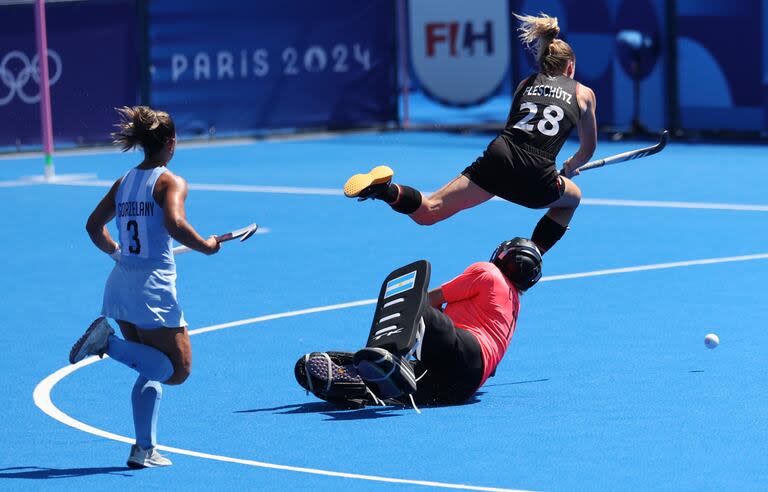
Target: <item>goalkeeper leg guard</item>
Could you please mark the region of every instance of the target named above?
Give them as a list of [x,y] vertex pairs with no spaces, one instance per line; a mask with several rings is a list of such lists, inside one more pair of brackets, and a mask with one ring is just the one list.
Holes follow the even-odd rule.
[[353,361],[355,369],[373,392],[381,399],[396,398],[416,391],[416,383],[410,357],[420,358],[420,351],[425,329],[422,313],[429,305],[427,292],[431,269],[430,264],[424,259],[394,270],[385,280],[381,288],[369,337],[365,348],[355,353]]

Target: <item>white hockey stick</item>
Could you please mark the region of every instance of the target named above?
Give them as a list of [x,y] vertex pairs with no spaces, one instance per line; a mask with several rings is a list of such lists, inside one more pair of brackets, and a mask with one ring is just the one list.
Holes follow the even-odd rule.
[[[584,171],[631,160],[646,157],[661,152],[665,147],[668,141],[668,131],[664,130],[658,143],[654,145],[626,152],[618,154],[601,159],[589,162],[579,167],[578,170],[580,173]],[[565,174],[563,169],[560,174]]]
[[[245,227],[224,234],[216,237],[216,240],[220,243],[236,239],[238,239],[242,242],[248,239],[255,234],[258,228],[257,224],[253,223]],[[173,248],[174,255],[185,253],[193,250],[185,246],[180,246]]]

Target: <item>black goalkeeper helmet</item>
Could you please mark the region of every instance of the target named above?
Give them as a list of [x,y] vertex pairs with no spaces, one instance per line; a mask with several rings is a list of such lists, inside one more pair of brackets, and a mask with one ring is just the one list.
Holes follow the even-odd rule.
[[513,239],[505,241],[498,246],[490,258],[490,262],[497,266],[504,275],[521,291],[525,291],[534,285],[542,276],[542,257],[536,245],[529,239],[517,237]]

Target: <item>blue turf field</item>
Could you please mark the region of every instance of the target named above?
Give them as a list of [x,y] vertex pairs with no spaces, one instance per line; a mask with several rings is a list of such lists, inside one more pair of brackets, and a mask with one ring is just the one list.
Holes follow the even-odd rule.
[[[305,394],[292,378],[295,359],[310,350],[357,350],[366,339],[373,307],[370,303],[345,307],[340,304],[373,299],[388,271],[420,257],[432,261],[432,285],[449,279],[473,261],[485,260],[498,242],[516,235],[529,235],[541,213],[496,200],[429,228],[417,226],[380,203],[357,203],[339,194],[346,176],[376,163],[391,163],[399,181],[427,190],[436,190],[480,154],[490,137],[426,133],[344,135],[323,139],[180,147],[170,166],[193,185],[187,205],[189,219],[204,234],[223,232],[255,220],[269,231],[243,244],[227,244],[216,257],[189,254],[179,258],[179,294],[192,330],[243,320],[251,320],[193,336],[194,371],[186,385],[166,389],[160,416],[159,441],[173,449],[174,467],[136,472],[123,467],[129,450],[119,436],[133,436],[129,399],[134,373],[108,359],[66,373],[68,348],[100,310],[103,284],[113,262],[91,246],[84,229],[85,218],[111,182],[137,162],[138,155],[103,152],[57,155],[58,174],[95,173],[98,179],[42,186],[19,179],[41,171],[40,157],[0,159],[1,257],[0,378],[5,396],[0,417],[0,490],[66,489],[279,490],[425,490],[439,485],[462,489],[591,490],[762,490],[768,482],[768,386],[766,382],[768,307],[768,200],[759,166],[766,161],[765,147],[672,144],[659,156],[593,171],[576,178],[586,198],[566,236],[545,258],[545,280],[524,296],[517,332],[496,376],[465,406],[413,410],[388,407],[341,412]],[[646,144],[601,142],[596,155],[604,156]],[[708,331],[720,334],[721,347],[708,351],[702,342]],[[569,141],[562,156],[576,149]]]

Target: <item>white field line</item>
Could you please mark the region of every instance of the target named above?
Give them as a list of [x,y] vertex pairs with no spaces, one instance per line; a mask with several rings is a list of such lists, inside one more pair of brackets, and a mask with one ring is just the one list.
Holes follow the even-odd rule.
[[[321,131],[317,132],[277,134],[266,136],[256,137],[225,137],[220,139],[210,140],[195,139],[187,141],[178,141],[177,148],[189,149],[246,146],[256,143],[274,143],[290,141],[320,141],[332,139],[347,135],[368,134],[380,133],[375,128],[354,130],[327,132]],[[120,155],[120,151],[114,147],[106,145],[87,148],[62,149],[55,151],[55,156],[106,155]],[[42,158],[42,151],[21,151],[15,152],[0,153],[0,161],[34,158]]]
[[[585,198],[581,200],[582,205],[601,206],[611,206],[661,208],[742,211],[768,212],[768,205],[756,204],[739,204],[708,202],[694,202],[614,199],[592,198]],[[341,188],[301,187],[254,185],[220,184],[190,183],[188,187],[192,190],[250,193],[264,193],[325,196],[344,196]],[[52,183],[48,183],[38,179],[27,179],[8,181],[0,181],[0,188],[49,184],[69,186],[98,187],[110,187],[114,181],[94,179],[77,179],[73,176]],[[500,198],[494,197],[491,201],[505,201]],[[427,196],[433,192],[424,192]]]
[[234,192],[259,193],[291,194],[308,195],[343,196],[342,188],[291,187],[283,186],[240,185],[201,184],[190,184],[189,188],[193,190],[219,191]]
[[[688,202],[652,200],[623,200],[608,198],[585,198],[581,200],[582,205],[592,205],[608,207],[635,207],[658,208],[673,208],[703,210],[730,210],[746,212],[768,212],[768,205],[732,203]],[[272,193],[288,195],[305,195],[340,196],[344,194],[340,188],[322,188],[287,186],[273,186],[222,184],[190,183],[189,189],[193,190],[214,191],[225,191],[237,193]],[[0,188],[46,184],[54,184],[62,186],[84,186],[107,187],[112,186],[113,181],[101,179],[78,179],[72,178],[67,178],[51,183],[46,182],[39,179],[26,179],[11,181],[0,181]],[[506,201],[498,197],[494,197],[491,201]],[[433,192],[430,191],[423,192],[428,195]]]
[[753,211],[768,212],[768,205],[750,204],[709,203],[705,202],[658,201],[634,200],[607,199],[590,198],[585,198],[580,202],[587,205],[608,206],[643,207],[666,208],[695,209],[724,210],[747,211]]
[[198,334],[251,324],[277,319],[297,316],[320,312],[329,311],[374,304],[376,303],[376,299],[367,299],[365,300],[355,301],[351,302],[311,308],[249,318],[237,321],[219,324],[193,330],[188,333],[191,335]]
[[[490,491],[507,491],[513,489],[508,489],[386,477],[341,472],[276,464],[210,454],[167,446],[158,446],[159,449],[174,453],[219,461],[235,463],[251,466],[319,475],[383,482],[397,483],[454,489]],[[133,443],[134,439],[99,429],[74,419],[57,408],[51,400],[52,389],[61,380],[81,368],[99,361],[97,357],[91,357],[75,365],[65,366],[42,380],[34,389],[33,396],[36,405],[45,413],[59,422],[84,432],[120,442]],[[768,253],[662,263],[550,276],[542,278],[541,281],[555,281],[645,271],[734,262],[768,259]],[[190,335],[194,335],[277,319],[300,316],[313,313],[344,309],[374,304],[377,299],[366,299],[357,301],[317,307],[267,315],[214,325],[190,331]]]
[[542,278],[541,281],[553,281],[600,276],[627,273],[684,267],[691,266],[715,264],[733,262],[751,261],[763,259],[768,259],[768,253],[759,254],[692,260],[644,265],[638,266],[609,269],[578,273],[557,275]]
[[43,183],[33,183],[29,181],[23,180],[13,180],[11,181],[0,181],[0,188],[21,187],[26,187]]
[[20,180],[22,181],[26,181],[33,184],[65,184],[71,182],[85,182],[97,179],[97,175],[92,173],[80,173],[76,174],[59,174],[49,177],[42,175],[38,175],[22,176]]
[[[233,463],[262,468],[274,469],[307,474],[389,483],[415,485],[452,489],[498,492],[528,492],[523,490],[481,486],[399,478],[351,473],[278,464],[206,453],[168,446],[158,445],[158,449],[163,451],[217,461]],[[76,429],[104,438],[126,443],[132,444],[134,439],[99,429],[74,419],[57,408],[51,400],[51,392],[54,386],[65,377],[81,368],[99,361],[98,357],[90,357],[77,364],[64,367],[47,377],[37,385],[33,393],[35,404],[44,412],[56,420]],[[313,310],[305,310],[288,313],[283,313],[287,316],[275,315],[271,317],[264,317],[270,319],[291,316],[330,309],[318,308]],[[348,307],[357,303],[347,303],[339,306]],[[198,330],[189,334],[205,332]]]

